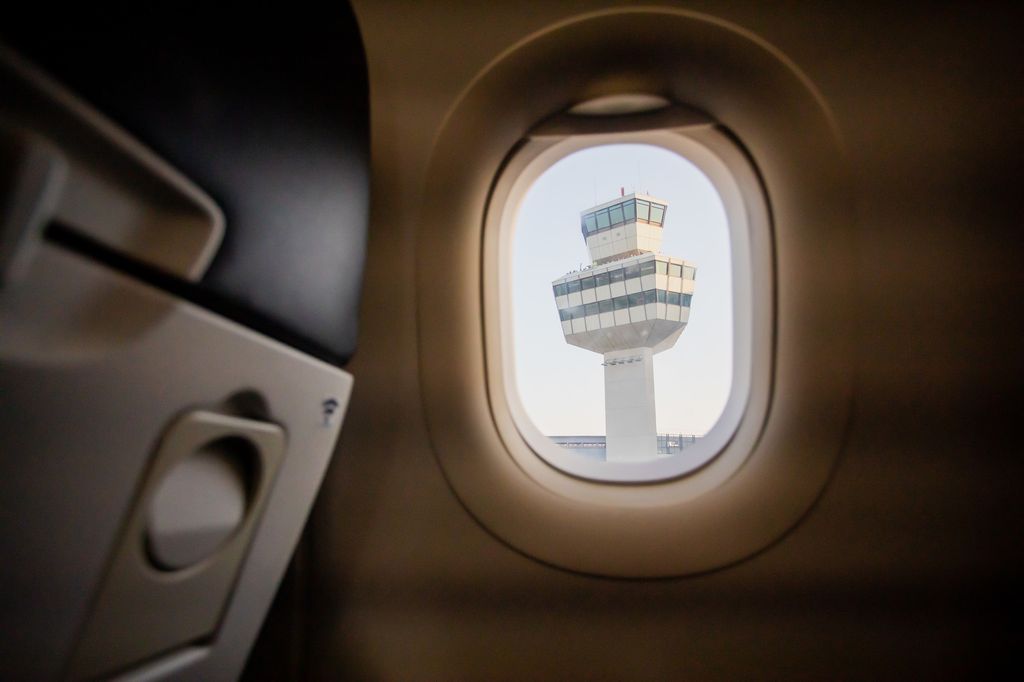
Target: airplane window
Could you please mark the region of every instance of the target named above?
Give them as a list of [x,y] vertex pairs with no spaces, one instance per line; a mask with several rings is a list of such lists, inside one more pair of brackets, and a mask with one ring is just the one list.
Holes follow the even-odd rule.
[[[674,151],[644,143],[594,146],[567,155],[543,172],[523,197],[513,235],[512,261],[512,304],[516,383],[524,412],[552,444],[583,459],[622,463],[643,462],[670,457],[687,458],[687,450],[712,428],[725,408],[732,382],[732,268],[729,231],[722,200],[704,172]],[[587,291],[585,301],[557,297]],[[693,282],[698,264],[703,274],[700,289]],[[581,279],[574,271],[593,270]],[[645,224],[662,227],[651,234]],[[610,238],[612,226],[621,232]]]

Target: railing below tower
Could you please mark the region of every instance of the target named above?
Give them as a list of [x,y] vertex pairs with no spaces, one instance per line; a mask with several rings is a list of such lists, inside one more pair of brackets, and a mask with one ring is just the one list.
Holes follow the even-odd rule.
[[[602,435],[597,436],[575,435],[568,436],[549,436],[551,441],[563,448],[574,451],[583,456],[601,460],[605,459],[606,445],[606,437]],[[657,455],[662,456],[675,455],[696,443],[702,436],[690,434],[657,434]]]

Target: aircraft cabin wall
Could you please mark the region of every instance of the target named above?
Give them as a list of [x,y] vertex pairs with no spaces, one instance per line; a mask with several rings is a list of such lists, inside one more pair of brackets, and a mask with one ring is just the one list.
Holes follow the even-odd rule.
[[[373,188],[368,268],[362,301],[359,350],[350,368],[358,380],[344,431],[296,561],[247,672],[252,678],[285,672],[317,679],[941,679],[975,677],[1016,661],[1021,631],[1010,605],[1019,595],[1022,531],[1016,490],[1022,472],[1015,404],[1021,375],[1017,218],[1011,222],[1022,147],[1020,11],[997,5],[704,2],[666,3],[762,41],[807,78],[842,142],[845,187],[852,199],[854,276],[850,308],[855,373],[840,456],[819,499],[792,530],[750,558],[700,574],[658,579],[618,579],[573,572],[531,559],[482,526],[455,493],[438,461],[425,413],[417,269],[425,266],[421,229],[438,141],[448,118],[492,62],[555,25],[618,4],[607,2],[479,3],[354,2],[355,9],[367,48],[371,88]],[[539,72],[505,94],[509,102],[530,98],[532,90],[560,75]]]

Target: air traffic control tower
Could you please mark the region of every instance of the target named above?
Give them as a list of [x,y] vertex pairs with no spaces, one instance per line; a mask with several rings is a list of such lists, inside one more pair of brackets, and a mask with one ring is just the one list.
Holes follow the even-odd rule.
[[653,370],[653,355],[673,347],[688,322],[696,268],[690,262],[659,254],[667,203],[646,195],[630,193],[581,212],[581,229],[593,264],[554,280],[553,289],[566,342],[603,355],[605,372],[606,456],[607,461],[640,461],[658,457]]

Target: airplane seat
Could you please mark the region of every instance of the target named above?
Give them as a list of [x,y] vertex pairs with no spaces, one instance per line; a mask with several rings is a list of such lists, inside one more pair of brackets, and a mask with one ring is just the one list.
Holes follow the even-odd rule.
[[0,567],[0,628],[9,635],[0,646],[0,677],[7,679],[235,679],[244,663],[296,544],[336,442],[353,381],[343,368],[354,352],[369,207],[368,75],[359,30],[348,6],[289,5],[287,12],[256,7],[165,4],[142,7],[79,7],[58,13],[40,6],[0,29],[0,405],[0,495],[5,500],[0,547],[13,560]]

